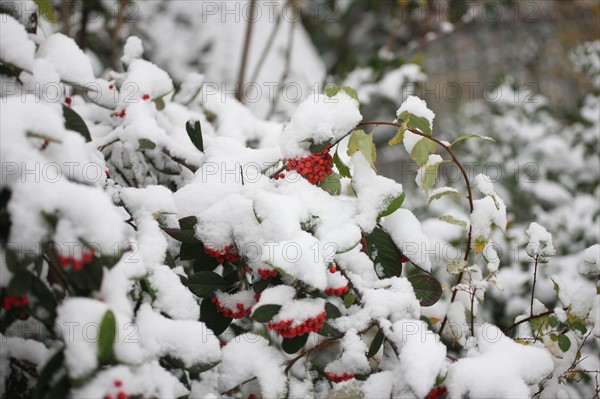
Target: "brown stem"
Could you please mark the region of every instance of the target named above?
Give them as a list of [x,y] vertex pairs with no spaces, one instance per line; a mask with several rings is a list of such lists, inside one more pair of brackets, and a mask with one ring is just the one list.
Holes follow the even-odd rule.
[[282,19],[282,14],[281,11],[278,15],[270,35],[264,47],[258,62],[252,75],[250,82],[256,82],[260,71],[269,52],[272,46]]
[[[474,208],[473,203],[473,197],[469,180],[468,175],[465,169],[449,146],[437,139],[429,135],[423,133],[418,130],[411,128],[407,128],[407,130],[414,134],[421,136],[435,143],[444,149],[450,156],[453,162],[460,170],[466,185],[468,196],[467,196],[469,204],[470,212],[471,214]],[[363,121],[357,125],[359,126],[370,125],[385,125],[397,127],[403,127],[399,123],[379,121],[374,122],[372,121]],[[472,227],[469,226],[467,241],[467,245],[463,261],[467,264],[471,249],[471,243]],[[440,328],[439,333],[441,335],[447,323],[447,315],[445,315]],[[453,291],[450,301],[451,304],[456,300],[457,290],[453,290]],[[459,283],[462,279],[464,272],[458,274],[457,283]]]
[[120,33],[125,17],[125,9],[127,5],[129,0],[119,0],[117,19],[115,25],[113,32],[112,40],[111,61],[111,65],[113,69],[116,69],[116,64],[119,45],[120,37]]
[[534,294],[535,290],[536,280],[537,276],[538,258],[537,254],[535,258],[534,273],[533,282],[531,295],[530,308],[530,315],[533,315]]
[[515,323],[509,327],[503,329],[503,332],[506,333],[510,331],[521,324],[535,319],[541,317],[549,315],[553,313],[553,310],[550,310],[545,312],[534,316],[530,316]]
[[247,24],[246,34],[244,44],[241,63],[240,66],[238,78],[238,84],[236,88],[235,98],[240,102],[243,103],[243,89],[246,69],[249,51],[253,28],[255,16],[256,4],[256,0],[250,0],[250,15]]

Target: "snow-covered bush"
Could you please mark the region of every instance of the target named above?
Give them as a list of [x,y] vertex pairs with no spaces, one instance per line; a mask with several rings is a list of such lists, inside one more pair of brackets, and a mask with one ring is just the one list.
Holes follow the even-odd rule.
[[[461,188],[436,187],[438,167],[450,160],[464,173],[469,220],[444,219],[465,229],[464,253],[443,269],[430,259],[429,241],[414,213],[402,206],[406,195],[401,184],[376,174],[372,125],[362,123],[358,94],[349,87],[332,86],[302,102],[286,125],[257,119],[244,106],[231,100],[205,103],[200,95],[202,78],[192,74],[177,91],[168,73],[143,58],[143,43],[136,37],[128,38],[122,59],[125,72],[110,71],[96,78],[90,60],[71,39],[61,34],[27,33],[23,25],[4,15],[1,22],[2,95],[0,104],[2,140],[1,235],[0,392],[7,397],[59,398],[250,397],[526,397],[541,391],[555,397],[571,389],[566,383],[587,375],[592,361],[582,362],[583,344],[598,338],[598,294],[592,282],[575,292],[566,291],[557,277],[554,282],[561,305],[549,312],[535,296],[536,280],[556,250],[551,234],[534,221],[527,231],[530,245],[522,248],[535,264],[529,312],[518,317],[506,332],[521,326],[517,340],[486,321],[485,294],[502,283],[491,237],[507,227],[507,206],[485,174],[471,180],[454,152],[454,145],[471,136],[449,143],[434,135],[434,115],[420,99],[411,96],[400,105],[394,122],[373,122],[398,129],[390,144],[407,151],[419,167],[418,184],[432,201]],[[587,248],[581,263],[568,266],[584,274],[598,276],[598,245]],[[451,284],[442,286],[438,276],[449,273]]]

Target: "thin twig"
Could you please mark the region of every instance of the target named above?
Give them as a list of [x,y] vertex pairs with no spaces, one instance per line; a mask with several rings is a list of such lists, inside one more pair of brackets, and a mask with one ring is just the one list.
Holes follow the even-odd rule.
[[116,69],[117,52],[118,44],[119,46],[120,34],[121,28],[124,22],[125,16],[125,12],[124,12],[129,0],[119,0],[117,18],[113,32],[112,40],[111,59],[111,65],[113,69]]
[[239,71],[238,80],[238,84],[236,90],[235,97],[239,102],[243,103],[243,89],[245,76],[245,72],[247,64],[250,45],[254,23],[256,7],[256,0],[251,0],[250,5],[250,14],[249,18],[247,22],[247,26],[244,44],[243,49],[242,58]]
[[279,88],[278,93],[271,104],[270,109],[266,117],[267,120],[271,118],[274,114],[278,105],[278,101],[282,94],[285,80],[287,79],[291,65],[291,58],[294,41],[295,24],[295,20],[290,22],[290,29],[288,35],[288,41],[285,54],[285,59],[284,68],[281,77],[279,81]]
[[531,294],[530,309],[530,315],[534,315],[533,314],[534,296],[537,274],[538,261],[538,257],[536,254],[535,259],[534,272],[532,290]]

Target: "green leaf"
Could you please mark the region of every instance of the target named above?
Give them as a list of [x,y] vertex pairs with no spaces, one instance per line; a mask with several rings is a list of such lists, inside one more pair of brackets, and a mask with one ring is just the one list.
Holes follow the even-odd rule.
[[34,391],[31,399],[41,399],[47,394],[50,387],[51,382],[52,378],[58,371],[61,367],[64,360],[64,349],[60,349],[47,361],[40,373],[37,379]]
[[200,321],[204,322],[208,328],[212,330],[215,335],[219,335],[223,333],[231,323],[233,319],[226,317],[220,313],[213,302],[209,299],[203,299],[200,308]]
[[415,274],[408,277],[408,279],[411,283],[415,292],[416,297],[420,300],[420,305],[426,307],[431,306],[439,300],[442,294],[442,288],[439,282],[433,277],[427,274]]
[[337,152],[337,147],[333,157],[333,162],[335,165],[339,173],[342,177],[351,178],[351,173],[349,167],[342,161]]
[[108,310],[104,315],[100,325],[98,343],[98,356],[100,364],[108,364],[113,358],[113,350],[116,334],[116,321],[112,311]]
[[441,187],[431,192],[431,193],[428,199],[428,204],[431,204],[432,201],[439,199],[444,196],[446,195],[453,194],[459,194],[458,190],[455,189],[451,187]]
[[418,166],[422,166],[426,164],[431,153],[435,152],[437,147],[435,143],[426,138],[421,138],[414,146],[411,153],[411,158],[416,162]]
[[335,172],[332,172],[323,179],[319,184],[320,187],[327,192],[332,195],[339,195],[341,192],[341,186],[340,175]]
[[22,271],[14,274],[11,279],[8,288],[8,294],[16,296],[24,296],[28,294],[32,284],[33,277],[30,273],[26,271]]
[[587,333],[587,329],[585,325],[585,324],[578,320],[574,322],[573,322],[571,326],[572,329],[577,331],[581,332],[582,335],[584,335]]
[[450,145],[450,147],[459,142],[470,138],[477,138],[494,142],[496,141],[493,138],[476,134],[464,134],[455,139]]
[[355,303],[356,299],[354,295],[350,292],[349,292],[344,296],[343,300],[344,304],[347,308],[351,306]]
[[351,135],[348,142],[347,155],[351,156],[359,150],[375,171],[376,169],[374,163],[376,159],[376,147],[373,141],[373,134],[368,134],[363,131],[365,130],[355,130]]
[[401,195],[391,200],[389,204],[385,210],[379,213],[378,218],[388,216],[395,212],[395,211],[401,207],[405,198],[405,194],[404,191]]
[[381,347],[384,341],[384,336],[385,338],[383,331],[379,328],[372,341],[370,345],[367,357],[372,357],[376,355]]
[[359,101],[358,96],[356,90],[351,87],[347,86],[340,87],[336,85],[331,85],[327,87],[326,87],[324,91],[326,95],[330,98],[335,96],[341,90],[354,99],[358,102]]
[[448,223],[460,226],[466,229],[468,228],[468,222],[463,220],[456,219],[456,218],[450,215],[446,215],[439,218],[439,219]]
[[432,135],[432,128],[430,123],[428,119],[424,117],[417,116],[406,111],[405,111],[398,115],[398,119],[408,121],[408,127],[418,130],[428,135]]
[[335,319],[342,316],[341,312],[340,311],[335,305],[330,302],[325,302],[326,319]]
[[282,348],[285,352],[289,354],[293,354],[297,352],[303,348],[307,341],[310,334],[306,334],[292,338],[284,338],[282,342]]
[[[421,174],[421,185],[424,190],[426,195],[429,196],[429,189],[434,186],[437,180],[438,172],[438,167],[441,162],[434,160],[432,164],[429,160],[421,169],[424,171]],[[427,158],[431,158],[431,154],[430,156]]]
[[49,22],[54,24],[58,22],[55,15],[54,9],[50,0],[33,0],[36,5],[38,14]]
[[377,226],[371,233],[365,235],[365,239],[369,256],[373,261],[375,265],[381,265],[383,278],[387,278],[401,275],[402,268],[401,255],[400,251],[396,246],[391,237],[387,232]]
[[547,315],[545,316],[541,316],[530,320],[529,323],[531,327],[534,332],[538,332],[541,331],[544,326],[548,324],[548,317]]
[[179,222],[180,229],[169,228],[165,227],[161,227],[168,235],[177,240],[184,243],[201,243],[194,235],[194,229],[198,219],[194,216],[189,216],[180,219]]
[[230,283],[217,273],[208,271],[201,271],[192,275],[189,279],[189,288],[196,296],[203,298],[208,298],[215,290],[227,290],[231,285]]
[[201,246],[197,243],[189,243],[185,242],[181,244],[180,255],[180,259],[183,260],[191,260],[196,259],[196,258],[201,252]]
[[388,141],[388,145],[392,146],[398,144],[402,143],[404,139],[404,135],[407,127],[408,125],[408,119],[406,119],[398,130],[396,134],[393,138]]
[[548,322],[551,327],[553,327],[553,328],[558,326],[559,322],[556,316],[554,315],[550,315],[549,319],[548,317]]
[[563,334],[560,334],[558,337],[558,345],[561,350],[561,351],[566,352],[570,349],[571,345],[571,341],[570,341],[569,337]]
[[309,147],[309,151],[312,153],[319,153],[323,151],[327,148],[328,143],[312,143]]
[[86,140],[86,142],[91,142],[91,135],[87,126],[84,121],[79,114],[78,114],[71,108],[67,106],[63,105],[62,107],[63,111],[63,115],[65,119],[66,123],[65,125],[66,129],[80,133]]
[[139,144],[138,150],[151,150],[155,148],[156,148],[156,144],[152,141],[148,139],[144,138],[142,138],[138,140],[138,146]]
[[267,304],[259,307],[254,310],[251,316],[252,319],[258,322],[263,323],[269,322],[280,310],[282,306],[277,304]]

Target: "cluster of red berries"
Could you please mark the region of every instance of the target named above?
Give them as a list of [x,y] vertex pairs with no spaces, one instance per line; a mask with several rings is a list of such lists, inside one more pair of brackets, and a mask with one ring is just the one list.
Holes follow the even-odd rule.
[[73,270],[77,271],[81,270],[84,265],[90,263],[94,259],[95,253],[93,249],[84,249],[81,259],[78,259],[72,256],[59,256],[59,261],[62,267],[65,268],[71,265]]
[[217,308],[217,310],[225,316],[231,318],[242,318],[251,313],[252,307],[245,308],[245,306],[241,303],[237,303],[236,307],[239,311],[235,312],[228,308],[221,305],[220,301],[216,297],[212,297],[211,300]]
[[288,159],[286,169],[288,171],[295,170],[302,176],[307,179],[310,183],[315,184],[322,181],[328,175],[332,172],[332,158],[329,153],[330,145],[327,145],[325,149],[318,153],[313,153],[309,156],[298,159]]
[[2,307],[7,310],[8,310],[15,307],[26,305],[28,302],[28,297],[26,296],[20,296],[6,295],[4,298]]
[[447,388],[444,386],[439,386],[432,389],[425,398],[426,399],[442,399],[446,397],[447,393]]
[[307,319],[299,325],[293,326],[294,320],[285,320],[275,323],[272,322],[268,323],[268,328],[275,330],[284,338],[292,338],[303,335],[309,332],[318,332],[324,325],[326,317],[326,312],[322,312],[316,317]]
[[334,288],[326,288],[325,293],[328,295],[334,295],[340,297],[344,295],[344,294],[348,292],[348,286],[342,286],[344,287]]
[[126,109],[123,109],[119,112],[115,112],[113,115],[116,117],[124,118],[126,114]]
[[285,178],[285,174],[283,173],[278,173],[280,174],[276,174],[274,177],[275,180],[283,179]]
[[221,263],[228,261],[235,262],[241,258],[235,249],[235,247],[232,243],[231,245],[225,246],[223,251],[216,249],[205,247],[205,253],[210,256],[216,258]]
[[355,377],[355,373],[346,373],[346,372],[340,375],[339,375],[332,373],[326,372],[325,374],[330,381],[338,383],[341,382],[351,379]]
[[268,279],[272,277],[276,277],[278,274],[277,270],[273,269],[258,269],[258,273],[260,274],[262,279],[264,280]]
[[[104,396],[104,399],[128,399],[129,397],[129,395],[122,391],[120,391],[113,397],[114,396],[108,394]],[[122,381],[117,379],[117,380],[114,381],[114,386],[118,388],[122,386]]]

